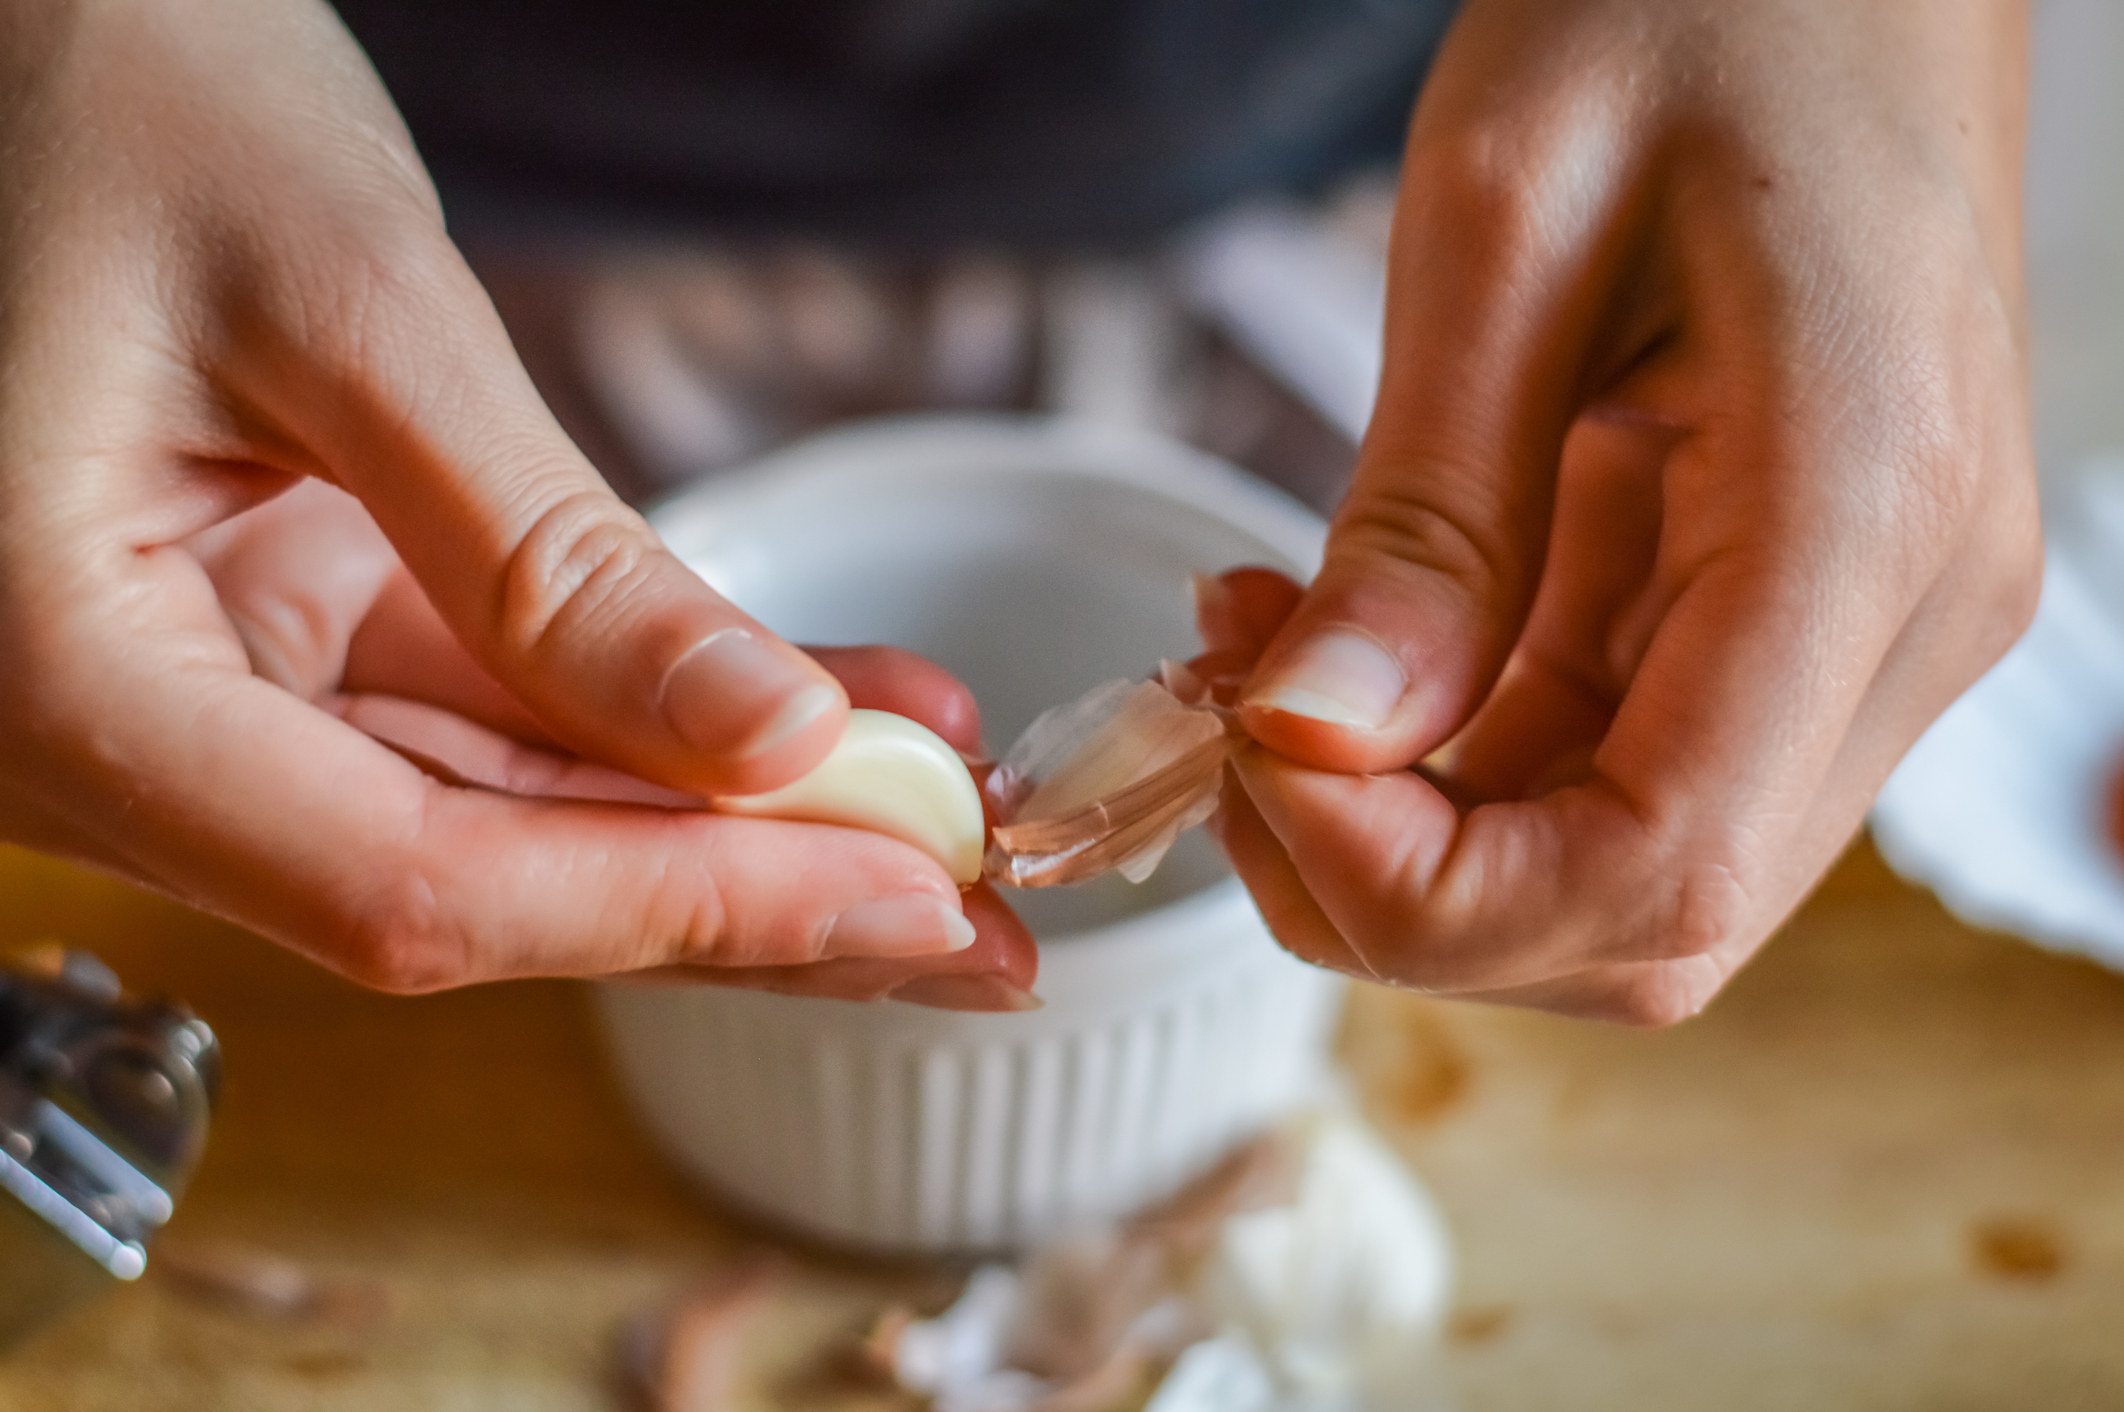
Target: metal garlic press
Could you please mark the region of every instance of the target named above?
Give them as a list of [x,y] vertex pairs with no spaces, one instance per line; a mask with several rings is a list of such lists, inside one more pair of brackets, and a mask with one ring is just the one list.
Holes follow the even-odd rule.
[[0,960],[0,1349],[61,1312],[146,1270],[148,1241],[166,1221],[203,1147],[218,1085],[219,1049],[212,1031],[178,1002],[129,996],[112,970],[87,952],[49,944]]

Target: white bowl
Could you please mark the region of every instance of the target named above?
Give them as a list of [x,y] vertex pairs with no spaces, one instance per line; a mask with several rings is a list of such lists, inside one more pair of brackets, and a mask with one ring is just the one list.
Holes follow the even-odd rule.
[[[1187,837],[1151,880],[1013,895],[1041,943],[1040,1012],[987,1016],[703,988],[597,987],[606,1033],[629,1092],[649,1127],[684,1168],[727,1200],[812,1236],[875,1250],[937,1252],[1020,1247],[1079,1220],[1117,1215],[1175,1189],[1238,1140],[1319,1093],[1342,982],[1283,953],[1210,843]],[[1324,527],[1312,513],[1211,458],[1146,435],[1047,420],[923,418],[842,430],[779,453],[742,478],[715,481],[677,499],[652,518],[676,553],[775,630],[807,643],[898,642],[944,663],[974,686],[993,745],[1004,745],[1040,711],[1110,677],[1145,675],[1159,658],[1195,651],[1187,575],[1250,562],[1308,575],[1317,567]]]

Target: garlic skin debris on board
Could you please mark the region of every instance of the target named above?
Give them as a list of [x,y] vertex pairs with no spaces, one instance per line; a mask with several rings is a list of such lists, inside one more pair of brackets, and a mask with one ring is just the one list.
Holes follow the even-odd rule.
[[933,732],[910,719],[882,711],[854,709],[841,738],[820,765],[789,785],[762,794],[717,797],[711,807],[724,814],[848,826],[894,837],[934,857],[963,888],[980,880],[987,831],[980,791],[960,754]]
[[1451,1298],[1453,1257],[1449,1231],[1422,1184],[1351,1108],[1333,1100],[1246,1144],[1176,1195],[1123,1223],[1067,1230],[1014,1265],[990,1264],[975,1270],[956,1304],[926,1320],[897,1305],[884,1312],[861,1346],[861,1366],[873,1376],[926,1399],[929,1412],[1438,1412],[1453,1406],[1440,1357],[1439,1332]]
[[[1444,1222],[1419,1182],[1372,1130],[1352,1113],[1330,1108],[1307,1119],[1303,1168],[1291,1203],[1238,1214],[1223,1225],[1202,1280],[1202,1296],[1223,1329],[1239,1331],[1271,1381],[1292,1400],[1275,1406],[1358,1408],[1374,1412],[1434,1406],[1426,1378],[1451,1291],[1453,1246]],[[1154,1412],[1192,1412],[1191,1404],[1154,1405]]]

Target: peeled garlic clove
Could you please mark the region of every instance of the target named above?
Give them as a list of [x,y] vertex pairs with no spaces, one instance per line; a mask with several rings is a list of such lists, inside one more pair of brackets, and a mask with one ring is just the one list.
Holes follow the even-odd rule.
[[712,803],[717,812],[794,821],[825,823],[869,830],[898,839],[934,857],[962,887],[980,880],[986,828],[980,792],[960,755],[937,735],[910,719],[878,710],[853,709],[844,734],[826,758],[808,774],[780,789],[756,795],[718,797]]

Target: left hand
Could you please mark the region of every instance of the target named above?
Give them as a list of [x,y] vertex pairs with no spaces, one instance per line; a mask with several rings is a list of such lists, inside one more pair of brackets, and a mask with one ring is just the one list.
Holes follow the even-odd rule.
[[[699,809],[700,800],[586,760],[567,751],[459,644],[357,500],[320,482],[306,480],[278,498],[195,537],[191,544],[260,673],[410,757],[449,787],[657,809]],[[668,965],[622,978],[670,983],[706,983],[863,1001],[889,998],[960,1010],[1007,1011],[1031,1008],[1038,951],[1025,927],[984,882],[963,898],[977,940],[963,951],[903,960],[846,957],[782,966]],[[969,691],[943,670],[907,652],[876,647],[813,649],[811,655],[843,684],[853,705],[915,718],[967,755],[982,748],[979,715]]]

